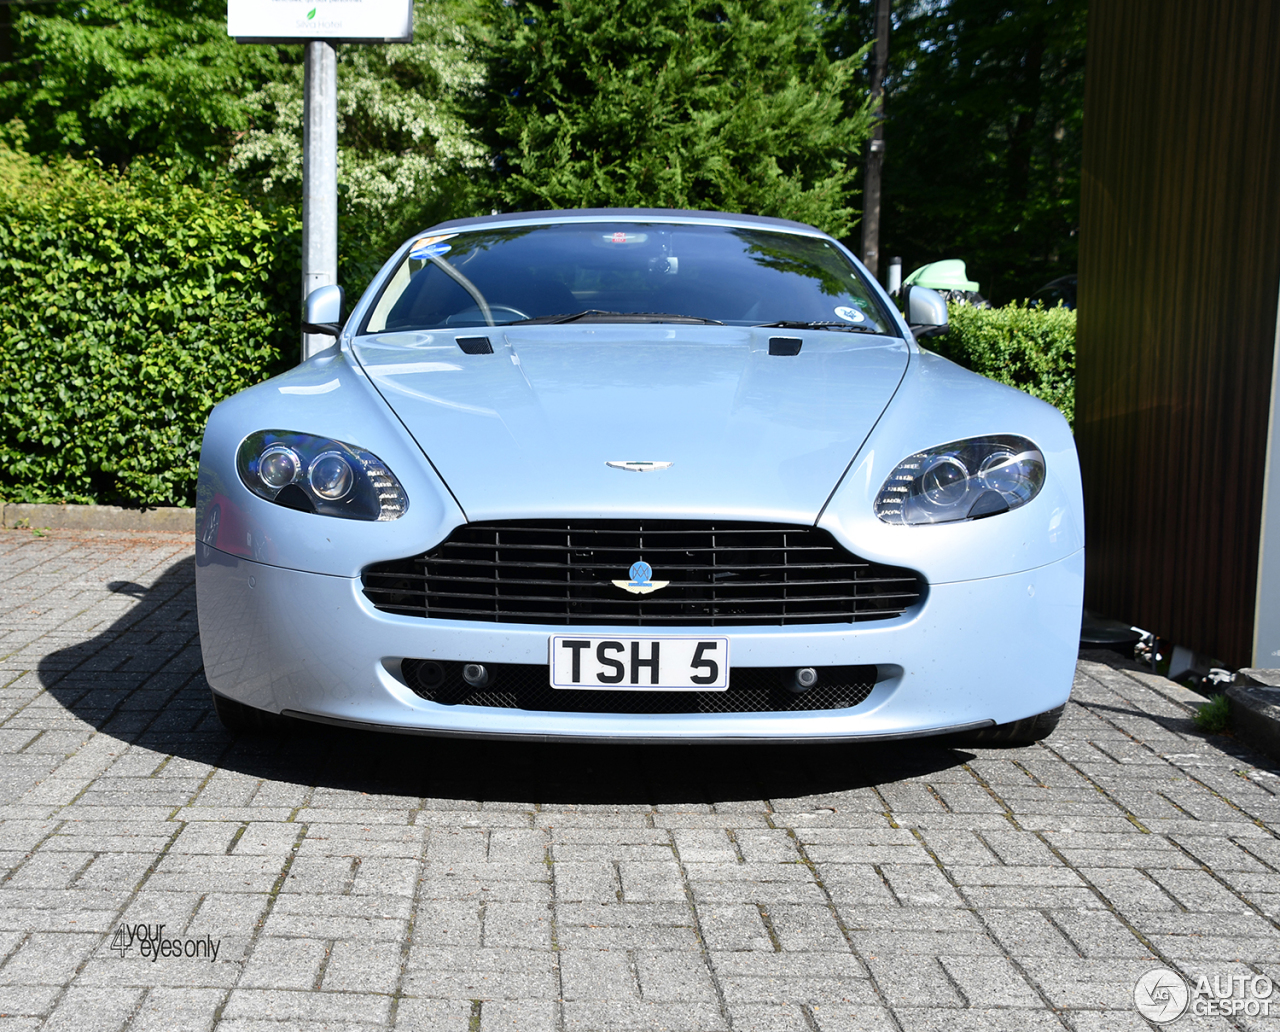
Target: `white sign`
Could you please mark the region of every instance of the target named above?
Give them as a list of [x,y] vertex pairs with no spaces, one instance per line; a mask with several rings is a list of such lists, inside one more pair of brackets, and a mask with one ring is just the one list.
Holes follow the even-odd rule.
[[411,42],[413,35],[412,0],[228,0],[228,34],[242,42],[283,42],[313,40],[364,42]]

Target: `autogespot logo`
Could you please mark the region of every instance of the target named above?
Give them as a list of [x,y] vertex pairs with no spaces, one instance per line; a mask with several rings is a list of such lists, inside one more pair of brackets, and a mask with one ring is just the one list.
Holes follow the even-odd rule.
[[1177,973],[1160,967],[1151,971],[1139,978],[1134,991],[1134,999],[1136,1008],[1142,1016],[1157,1023],[1165,1023],[1173,1021],[1185,1012],[1190,994],[1187,985]]
[[1159,968],[1148,972],[1139,979],[1134,990],[1134,1004],[1141,1015],[1156,1023],[1162,1024],[1174,1021],[1185,1013],[1198,1017],[1271,1016],[1271,1001],[1275,985],[1268,976],[1243,974],[1198,975],[1191,986],[1180,976],[1170,969]]

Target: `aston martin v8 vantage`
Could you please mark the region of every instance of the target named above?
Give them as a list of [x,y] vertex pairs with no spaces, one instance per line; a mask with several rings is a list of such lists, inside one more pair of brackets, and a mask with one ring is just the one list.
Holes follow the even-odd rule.
[[1083,575],[1082,496],[1072,432],[1056,408],[934,356],[916,340],[945,329],[946,307],[935,293],[912,287],[903,314],[850,252],[822,231],[792,221],[716,213],[627,209],[508,214],[440,223],[403,243],[345,318],[336,286],[307,298],[303,325],[335,342],[291,371],[226,399],[213,410],[203,442],[198,486],[197,585],[201,647],[217,713],[230,728],[269,726],[275,715],[413,733],[602,740],[866,740],[957,733],[981,740],[1033,741],[1052,730],[1071,688],[1080,625]]

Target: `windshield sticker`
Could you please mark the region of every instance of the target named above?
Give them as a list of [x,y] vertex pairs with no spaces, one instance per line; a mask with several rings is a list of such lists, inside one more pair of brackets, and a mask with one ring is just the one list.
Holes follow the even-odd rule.
[[842,320],[853,323],[857,323],[864,322],[866,318],[864,313],[853,307],[845,306],[834,308],[834,314]]
[[647,239],[648,234],[640,233],[613,232],[615,233],[604,235],[603,239],[607,242],[618,244],[635,243],[644,243]]
[[419,260],[425,260],[432,257],[438,257],[451,249],[447,246],[439,247],[443,242],[452,239],[459,234],[453,233],[447,234],[435,235],[419,239],[410,247],[409,258]]
[[443,243],[433,243],[426,246],[418,247],[411,251],[409,255],[410,259],[421,260],[426,260],[440,257],[447,253],[451,250],[451,246]]

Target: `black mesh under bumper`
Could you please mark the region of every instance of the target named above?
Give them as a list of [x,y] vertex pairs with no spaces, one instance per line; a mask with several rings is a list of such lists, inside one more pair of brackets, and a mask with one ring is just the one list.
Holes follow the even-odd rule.
[[847,709],[867,699],[876,683],[876,666],[836,666],[819,668],[819,682],[803,693],[793,693],[785,687],[795,668],[739,668],[731,671],[729,688],[722,692],[671,692],[571,690],[551,688],[546,664],[485,664],[492,680],[483,688],[473,688],[462,679],[463,663],[405,658],[401,669],[409,687],[420,697],[441,704],[556,712],[655,714],[664,713],[750,713]]

